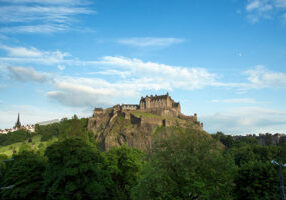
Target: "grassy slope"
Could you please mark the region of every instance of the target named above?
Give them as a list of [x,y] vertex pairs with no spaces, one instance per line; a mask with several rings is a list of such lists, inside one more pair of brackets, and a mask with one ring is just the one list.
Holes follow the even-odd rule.
[[24,141],[25,142],[20,142],[9,145],[3,146],[0,145],[0,154],[5,154],[10,157],[12,156],[13,152],[13,150],[16,150],[16,152],[19,152],[20,147],[22,147],[25,145],[30,148],[33,149],[37,150],[41,149],[45,149],[47,145],[52,143],[58,140],[56,139],[58,138],[54,138],[48,141],[41,142],[41,137],[40,135],[36,135],[32,137],[32,142],[30,143],[28,143],[28,140]]

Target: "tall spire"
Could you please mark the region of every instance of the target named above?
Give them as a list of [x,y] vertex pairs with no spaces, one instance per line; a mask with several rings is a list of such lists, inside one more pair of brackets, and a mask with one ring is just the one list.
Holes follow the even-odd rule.
[[18,111],[18,116],[17,121],[14,128],[20,128],[21,127],[20,118],[19,112]]

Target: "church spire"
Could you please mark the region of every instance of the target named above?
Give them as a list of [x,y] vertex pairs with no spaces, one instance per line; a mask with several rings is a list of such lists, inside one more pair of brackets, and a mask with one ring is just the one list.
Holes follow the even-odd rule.
[[18,111],[18,116],[17,121],[14,128],[20,128],[21,127],[20,118],[19,112]]

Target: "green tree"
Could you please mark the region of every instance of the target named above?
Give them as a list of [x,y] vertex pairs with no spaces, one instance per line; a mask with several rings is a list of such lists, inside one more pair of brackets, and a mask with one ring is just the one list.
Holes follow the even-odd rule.
[[28,131],[20,129],[21,130],[13,131],[15,132],[10,132],[6,134],[0,134],[0,145],[5,146],[5,145],[9,145],[17,142],[21,142],[27,140],[30,136],[31,133]]
[[277,160],[283,163],[286,163],[286,141],[281,141],[279,145],[279,158]]
[[250,161],[252,162],[244,163],[239,169],[237,175],[235,179],[235,184],[236,186],[234,191],[235,199],[240,200],[273,200],[280,199],[278,174],[276,166],[275,166],[269,162],[255,161]]
[[179,131],[174,130],[175,133],[165,138],[161,138],[153,147],[154,151],[152,152],[150,164],[145,168],[142,179],[140,181],[137,187],[135,187],[132,193],[132,198],[135,199],[165,200],[202,199],[209,199],[220,200],[231,199],[230,193],[232,188],[232,176],[234,168],[234,163],[230,156],[224,157],[222,153],[223,146],[206,133],[190,129],[188,130],[184,130],[180,129]]
[[[44,183],[43,175],[45,171],[45,161],[40,155],[33,152],[25,151],[19,154],[14,156],[13,160],[6,163],[7,167],[2,178],[0,183],[1,187],[8,187],[7,189],[3,189],[0,194],[2,200],[9,199],[13,199],[17,200],[21,199],[26,200],[36,200],[44,198],[44,193],[42,189],[43,181]],[[9,185],[11,187],[9,190]]]
[[45,141],[49,140],[54,137],[58,137],[60,134],[60,124],[58,123],[53,123],[51,124],[46,125],[42,125],[36,124],[35,127],[35,133],[41,135],[41,141]]
[[233,146],[235,141],[234,140],[232,136],[230,135],[226,135],[222,132],[217,132],[217,133],[212,135],[213,138],[218,140],[228,148],[232,147]]
[[110,173],[105,168],[105,159],[102,153],[95,148],[89,145],[84,141],[78,138],[70,138],[60,142],[56,142],[47,148],[45,154],[47,156],[48,160],[47,170],[45,178],[45,187],[48,193],[47,199],[76,199],[78,200],[83,199],[87,200],[91,199],[98,200],[110,199],[112,184]]
[[239,166],[240,166],[251,161],[254,162],[258,161],[269,162],[274,159],[274,160],[278,159],[279,155],[279,149],[278,147],[273,145],[267,146],[263,146],[255,144],[249,145],[251,144],[244,143],[244,145],[240,145],[239,147],[234,147],[229,150],[229,151],[233,156],[235,160],[236,165]]
[[118,148],[111,148],[107,155],[107,161],[108,169],[112,175],[112,179],[115,184],[114,199],[126,200],[130,199],[130,194],[132,187],[136,185],[138,176],[141,169],[143,165],[143,159],[144,155],[142,151],[128,147],[124,145]]

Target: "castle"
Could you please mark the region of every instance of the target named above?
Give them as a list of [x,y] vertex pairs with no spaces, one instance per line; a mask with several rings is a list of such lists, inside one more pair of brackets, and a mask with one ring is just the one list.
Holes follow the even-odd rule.
[[93,116],[88,119],[88,129],[94,133],[96,139],[102,148],[106,150],[110,149],[113,146],[119,146],[123,144],[143,150],[151,150],[152,142],[157,127],[174,127],[191,128],[199,130],[203,130],[203,124],[197,120],[197,114],[187,116],[181,113],[180,103],[173,100],[168,93],[164,95],[160,95],[141,97],[139,104],[123,104],[104,109],[102,108],[95,108],[93,112]]
[[[176,125],[174,122],[175,120],[178,125],[183,125],[187,122],[194,123],[199,129],[203,129],[203,124],[197,120],[197,116],[196,112],[193,116],[187,116],[181,113],[180,103],[174,101],[170,96],[168,92],[164,95],[160,95],[141,97],[139,104],[126,104],[116,105],[111,108],[104,109],[100,108],[95,108],[93,113],[93,117],[90,118],[90,122],[94,121],[95,123],[102,120],[99,119],[103,117],[102,116],[108,112],[110,116],[114,118],[119,115],[124,117],[125,119],[130,120],[132,124],[138,124],[140,125],[149,123],[148,124],[168,126]],[[159,117],[145,117],[143,113],[149,113],[155,116],[161,116]]]
[[170,116],[177,117],[179,116],[181,112],[180,103],[175,101],[170,97],[168,93],[165,95],[156,96],[150,95],[152,96],[141,97],[141,99],[139,103],[139,105],[135,104],[127,104],[117,105],[115,106],[119,106],[121,110],[126,111],[133,111],[138,110],[155,114],[163,116]]

